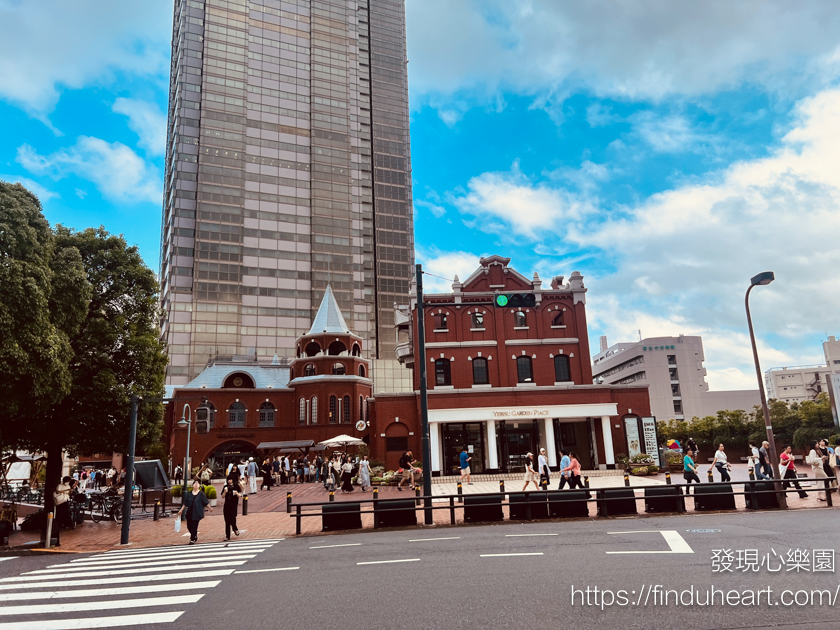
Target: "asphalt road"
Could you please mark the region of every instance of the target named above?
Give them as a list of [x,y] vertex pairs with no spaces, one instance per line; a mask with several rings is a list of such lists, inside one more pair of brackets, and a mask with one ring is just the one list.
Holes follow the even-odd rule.
[[[538,627],[589,628],[840,628],[840,573],[814,570],[814,550],[834,552],[840,542],[838,513],[833,510],[805,510],[793,512],[743,513],[419,529],[347,534],[261,542],[212,543],[155,550],[120,550],[103,554],[21,557],[0,561],[0,630],[126,626],[202,630],[301,628],[389,629]],[[705,601],[714,586],[713,605],[696,605]],[[824,591],[822,605],[811,591]],[[688,605],[692,587],[696,604]]]

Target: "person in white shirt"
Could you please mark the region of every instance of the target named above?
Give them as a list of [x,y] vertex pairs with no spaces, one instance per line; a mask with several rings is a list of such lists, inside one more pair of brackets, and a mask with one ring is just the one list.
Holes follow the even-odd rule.
[[727,482],[732,481],[728,471],[732,469],[727,460],[726,454],[724,450],[724,444],[720,443],[718,449],[715,453],[713,463],[715,467],[721,475],[721,482]]
[[540,482],[542,487],[547,490],[550,479],[550,472],[545,448],[541,448],[539,453],[538,462],[538,468],[540,476]]

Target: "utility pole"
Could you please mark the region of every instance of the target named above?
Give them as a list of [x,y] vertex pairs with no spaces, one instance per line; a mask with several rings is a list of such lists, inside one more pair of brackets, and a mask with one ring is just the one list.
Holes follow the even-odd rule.
[[130,416],[130,431],[126,467],[126,473],[124,490],[123,513],[121,532],[121,545],[125,545],[129,543],[129,539],[132,499],[133,495],[135,451],[136,442],[138,406],[141,399],[135,395],[131,395],[130,399],[131,403]]
[[421,443],[423,470],[423,493],[425,497],[424,503],[425,525],[433,525],[433,514],[431,498],[431,465],[430,436],[428,416],[427,379],[427,363],[425,353],[425,327],[422,277],[423,273],[421,264],[416,264],[417,306],[417,330],[419,346],[418,355],[415,359],[415,367],[419,368],[420,382],[421,428]]

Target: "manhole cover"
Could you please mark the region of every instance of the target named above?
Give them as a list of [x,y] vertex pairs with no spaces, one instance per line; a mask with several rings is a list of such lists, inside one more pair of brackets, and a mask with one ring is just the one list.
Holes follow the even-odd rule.
[[690,533],[716,533],[722,531],[719,529],[687,529],[686,531]]

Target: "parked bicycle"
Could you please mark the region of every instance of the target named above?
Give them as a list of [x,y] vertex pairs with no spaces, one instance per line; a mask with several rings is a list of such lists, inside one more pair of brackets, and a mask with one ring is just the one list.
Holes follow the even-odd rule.
[[99,523],[104,517],[120,523],[122,519],[123,497],[112,491],[107,491],[102,493],[90,495],[89,500],[91,520],[95,523]]

